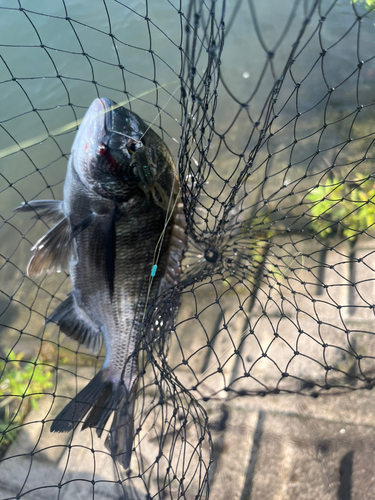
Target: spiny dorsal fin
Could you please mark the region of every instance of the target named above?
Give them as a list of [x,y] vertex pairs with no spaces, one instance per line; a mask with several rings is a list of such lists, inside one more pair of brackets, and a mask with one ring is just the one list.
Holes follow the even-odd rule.
[[100,351],[102,344],[102,337],[100,329],[89,323],[89,319],[84,317],[84,313],[76,304],[73,296],[69,295],[67,299],[58,306],[48,318],[46,322],[53,322],[58,325],[63,333],[77,341],[95,353]]

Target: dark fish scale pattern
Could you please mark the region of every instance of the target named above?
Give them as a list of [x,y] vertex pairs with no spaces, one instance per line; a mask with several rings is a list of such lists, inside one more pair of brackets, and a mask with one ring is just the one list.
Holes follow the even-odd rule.
[[[113,456],[127,469],[130,465],[134,430],[133,409],[137,391],[137,350],[142,332],[142,324],[147,305],[152,303],[159,294],[178,283],[181,270],[181,263],[186,245],[185,222],[173,160],[164,142],[135,114],[105,98],[95,100],[87,112],[74,141],[64,188],[64,200],[60,205],[48,201],[21,206],[17,210],[45,213],[52,210],[54,220],[61,219],[53,229],[34,246],[34,254],[28,268],[31,276],[57,269],[68,264],[74,291],[52,314],[49,319],[56,322],[64,333],[93,349],[99,346],[98,335],[103,334],[106,347],[106,357],[102,369],[94,378],[60,413],[51,426],[52,431],[67,432],[83,421],[83,428],[94,427],[100,437],[107,421],[114,410],[114,417],[106,442]],[[129,136],[137,142],[138,152],[147,147],[147,154],[138,154],[135,158],[126,146]],[[161,246],[155,277],[149,280],[159,239]],[[139,166],[151,173],[145,186]],[[149,166],[135,165],[138,158],[147,159]],[[169,207],[162,204],[162,199],[169,200]]]

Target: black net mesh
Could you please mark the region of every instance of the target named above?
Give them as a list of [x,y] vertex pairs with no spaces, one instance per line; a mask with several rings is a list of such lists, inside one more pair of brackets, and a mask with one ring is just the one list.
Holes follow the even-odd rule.
[[[374,272],[375,179],[373,82],[375,71],[373,2],[309,0],[289,2],[267,1],[136,1],[96,0],[91,2],[6,0],[0,1],[0,86],[2,97],[0,124],[1,259],[0,328],[0,493],[4,499],[127,498],[208,498],[217,467],[210,434],[225,427],[228,400],[249,396],[285,397],[285,393],[327,398],[373,387],[375,363]],[[107,97],[138,114],[164,140],[174,157],[180,183],[188,241],[180,283],[149,303],[139,346],[139,372],[134,414],[134,434],[131,467],[126,472],[105,447],[107,427],[99,440],[93,428],[54,435],[48,430],[57,413],[100,371],[106,348],[96,355],[59,331],[58,326],[44,321],[72,289],[67,271],[30,278],[25,275],[31,248],[51,226],[44,219],[12,211],[23,202],[38,199],[62,199],[67,162],[79,122],[95,97]],[[229,498],[224,487],[214,498]],[[241,500],[253,498],[250,489]]]

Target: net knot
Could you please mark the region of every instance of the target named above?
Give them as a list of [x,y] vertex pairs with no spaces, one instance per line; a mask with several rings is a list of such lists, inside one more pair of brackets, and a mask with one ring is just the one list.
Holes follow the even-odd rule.
[[219,254],[217,250],[213,248],[209,248],[205,250],[204,256],[207,261],[211,263],[216,263],[216,262],[218,258]]

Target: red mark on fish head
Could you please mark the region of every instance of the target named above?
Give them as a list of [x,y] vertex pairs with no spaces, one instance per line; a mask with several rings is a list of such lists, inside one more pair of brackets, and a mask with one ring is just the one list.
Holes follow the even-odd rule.
[[88,149],[88,142],[86,142],[84,147],[85,151]]
[[110,167],[111,172],[117,175],[122,177],[123,172],[120,164],[113,158],[109,149],[106,145],[102,143],[99,148],[99,153],[107,162],[107,163]]

